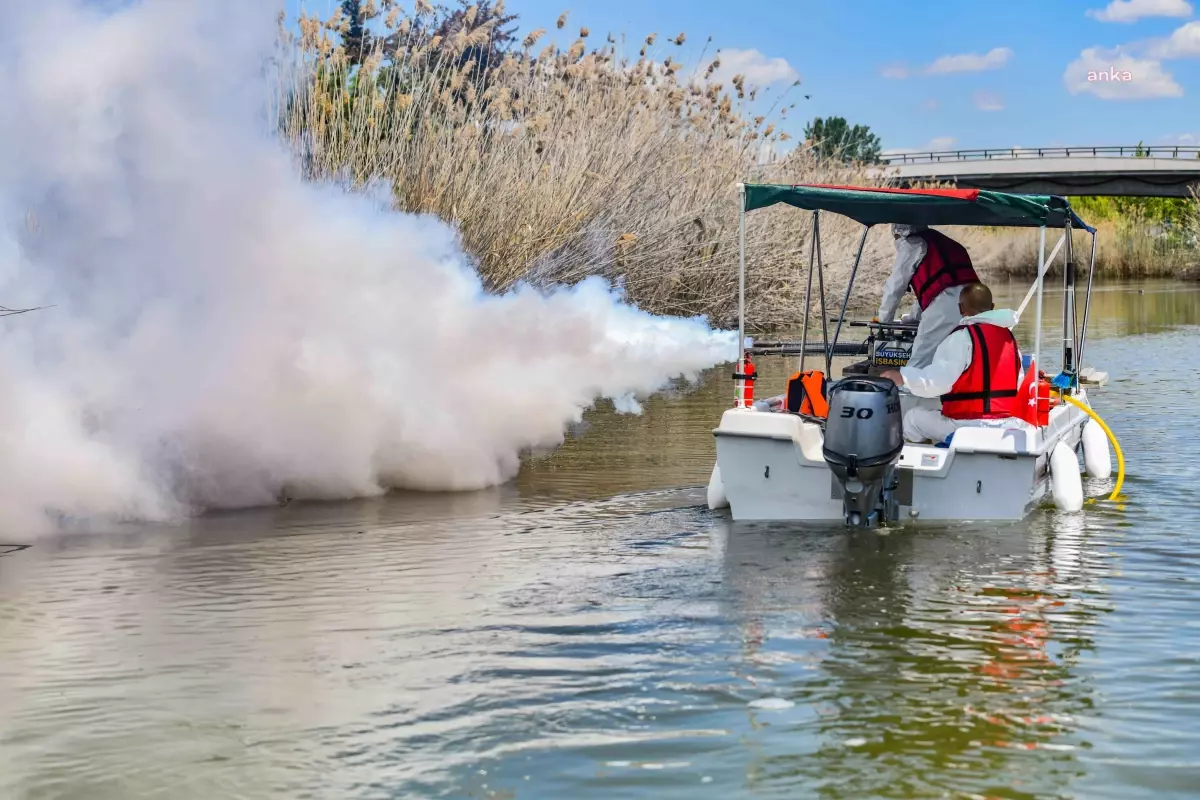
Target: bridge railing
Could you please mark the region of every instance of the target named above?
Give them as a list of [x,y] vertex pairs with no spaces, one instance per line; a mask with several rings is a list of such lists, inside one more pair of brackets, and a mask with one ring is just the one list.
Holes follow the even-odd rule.
[[998,159],[1081,157],[1142,157],[1165,158],[1200,158],[1200,147],[1162,146],[1136,146],[1063,147],[988,149],[957,150],[917,153],[895,153],[881,156],[881,160],[889,164],[911,164]]

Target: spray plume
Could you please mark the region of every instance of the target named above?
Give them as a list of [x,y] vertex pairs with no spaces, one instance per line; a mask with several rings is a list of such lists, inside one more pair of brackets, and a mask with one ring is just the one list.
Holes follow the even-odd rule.
[[638,410],[634,399],[734,356],[734,335],[710,330],[702,320],[659,319],[623,304],[607,286],[594,280],[547,293],[524,287],[499,297],[486,294],[449,228],[435,219],[392,212],[368,195],[305,183],[266,122],[263,59],[274,41],[273,18],[263,4],[206,0],[152,0],[106,8],[81,0],[3,0],[0,56],[0,300],[16,307],[55,307],[0,323],[0,531],[32,532],[52,519],[161,519],[209,508],[269,504],[285,491],[294,497],[323,499],[373,495],[392,487],[438,490],[477,489],[512,478],[525,448],[551,446],[597,397],[612,397],[626,410]]

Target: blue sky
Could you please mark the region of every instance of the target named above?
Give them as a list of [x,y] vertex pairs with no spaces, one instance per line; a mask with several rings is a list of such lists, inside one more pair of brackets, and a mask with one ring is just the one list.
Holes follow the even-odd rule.
[[[519,14],[522,33],[541,26],[567,46],[583,24],[591,29],[590,43],[600,43],[607,32],[626,35],[632,56],[647,33],[660,34],[651,54],[695,64],[708,35],[714,37],[705,64],[718,47],[724,63],[747,75],[747,83],[770,84],[774,93],[785,90],[798,74],[803,84],[793,92],[795,121],[783,127],[799,137],[805,121],[815,116],[843,116],[880,134],[886,149],[907,149],[1077,145],[1200,144],[1200,15],[1192,0],[823,0],[507,0],[508,11]],[[1131,74],[1131,81],[1088,82],[1086,73],[1109,69]],[[333,0],[304,0],[311,10],[326,10]],[[555,31],[555,19],[564,11],[570,11],[565,30]],[[677,48],[666,40],[686,31],[687,43]]]

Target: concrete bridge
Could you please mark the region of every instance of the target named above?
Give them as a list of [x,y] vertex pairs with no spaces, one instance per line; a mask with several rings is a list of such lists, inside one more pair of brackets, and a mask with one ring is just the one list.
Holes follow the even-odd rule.
[[1193,190],[1200,191],[1200,147],[1113,147],[1020,148],[895,154],[882,157],[887,165],[876,170],[876,174],[898,180],[901,186],[932,182],[952,183],[960,187],[1034,194],[1169,197],[1191,197]]

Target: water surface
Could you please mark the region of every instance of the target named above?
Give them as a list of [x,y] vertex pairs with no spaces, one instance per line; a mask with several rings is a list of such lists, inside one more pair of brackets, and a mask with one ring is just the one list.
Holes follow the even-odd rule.
[[[727,367],[717,368],[697,391],[654,399],[640,418],[600,412],[557,452],[531,460],[515,483],[466,495],[397,494],[380,499],[212,515],[189,523],[38,540],[25,550],[0,548],[0,798],[394,798],[762,797],[1147,798],[1200,796],[1200,550],[1195,543],[1197,465],[1194,352],[1200,342],[1200,293],[1194,285],[1150,283],[1097,290],[1089,358],[1113,376],[1093,402],[1121,438],[1128,464],[1124,503],[1098,503],[1073,516],[1047,509],[1016,525],[955,525],[851,533],[839,527],[732,523],[702,506],[714,450],[711,430],[733,395]],[[790,363],[764,362],[760,391],[778,392]],[[1062,334],[1049,323],[1043,351],[1055,351]]]

